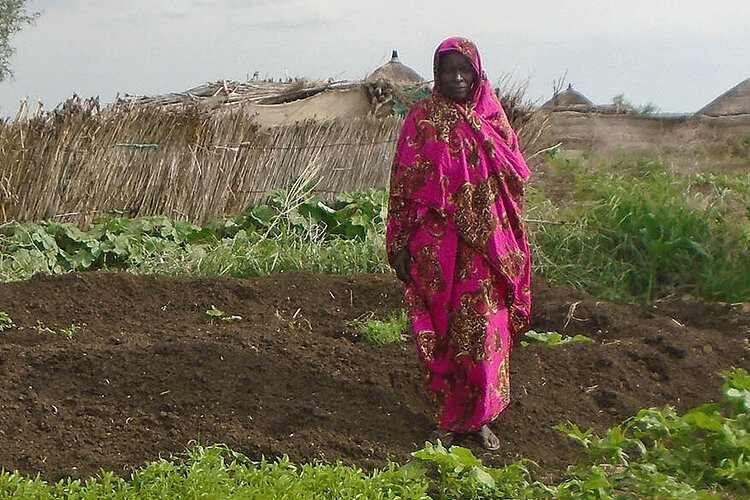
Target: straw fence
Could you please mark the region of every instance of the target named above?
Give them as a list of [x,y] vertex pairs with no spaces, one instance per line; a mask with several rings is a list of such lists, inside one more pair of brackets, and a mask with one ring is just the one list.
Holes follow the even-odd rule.
[[[93,218],[119,213],[134,216],[160,214],[201,224],[225,215],[237,214],[250,205],[257,204],[269,190],[288,186],[301,177],[318,179],[316,191],[331,199],[336,193],[368,188],[386,188],[402,119],[394,116],[370,116],[323,122],[306,121],[286,126],[262,129],[253,122],[251,103],[287,100],[321,92],[344,84],[294,82],[282,85],[265,82],[220,82],[183,93],[153,98],[131,98],[102,110],[97,99],[70,99],[49,114],[38,110],[28,119],[23,107],[15,121],[0,122],[0,225],[9,221],[53,219],[87,225]],[[523,89],[510,87],[503,91],[502,99],[526,152],[539,150],[548,119],[523,102]],[[395,92],[400,102],[411,102],[414,96],[403,94],[387,82],[369,83],[364,88],[375,110]]]
[[160,214],[201,224],[224,215],[240,213],[246,206],[259,202],[268,190],[287,186],[301,175],[316,173],[319,183],[316,189],[327,195],[364,188],[385,188],[401,122],[399,118],[358,118],[347,121],[307,122],[261,131],[241,104],[218,112],[209,112],[196,106],[185,106],[168,110],[154,106],[117,107],[100,112],[96,101],[70,102],[53,113],[22,121],[0,123],[0,221],[56,219],[87,225],[93,218],[121,211],[131,216]]

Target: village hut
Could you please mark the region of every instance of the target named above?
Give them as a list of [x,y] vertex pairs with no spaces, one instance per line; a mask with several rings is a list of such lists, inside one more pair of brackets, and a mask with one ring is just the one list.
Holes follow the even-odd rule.
[[119,99],[114,108],[119,110],[132,108],[136,106],[157,106],[163,109],[182,109],[186,106],[197,106],[201,109],[216,111],[233,112],[233,108],[241,107],[245,115],[262,127],[284,126],[311,120],[322,122],[333,120],[349,120],[372,115],[373,100],[367,89],[357,82],[311,81],[301,79],[289,80],[285,82],[263,81],[254,78],[245,82],[228,81],[224,80],[199,86],[184,92],[174,93],[153,97],[128,95]]
[[386,63],[375,70],[365,78],[363,83],[373,103],[372,114],[381,117],[391,115],[405,115],[416,101],[428,95],[430,91],[429,83],[413,69],[403,64],[399,59],[397,50],[393,50],[391,59]]
[[750,114],[750,78],[748,78],[715,99],[697,112],[697,114],[717,117],[720,116],[732,116]]
[[421,75],[411,68],[403,64],[399,59],[397,50],[393,50],[391,59],[386,63],[375,70],[364,80],[368,82],[375,82],[379,80],[386,80],[393,84],[404,86],[418,86],[424,84],[425,80]]
[[573,89],[572,84],[569,84],[566,90],[554,94],[552,98],[542,105],[543,110],[544,109],[555,111],[589,111],[594,109],[595,107],[593,103],[581,93]]

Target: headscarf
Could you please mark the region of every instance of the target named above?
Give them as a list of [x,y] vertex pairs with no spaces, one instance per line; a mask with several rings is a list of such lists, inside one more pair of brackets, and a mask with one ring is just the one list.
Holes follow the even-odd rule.
[[515,152],[517,157],[514,166],[518,174],[525,182],[529,176],[529,170],[524,159],[518,150],[518,139],[494,90],[482,68],[481,57],[474,43],[463,37],[453,37],[447,39],[440,44],[436,50],[433,59],[433,72],[435,84],[432,94],[440,94],[438,76],[439,64],[442,56],[450,52],[459,52],[469,59],[475,72],[476,77],[472,99],[464,106],[457,104],[458,108],[465,107],[467,115],[475,114],[484,119],[503,139],[511,150]]
[[[405,120],[392,170],[387,241],[389,260],[408,244],[413,229],[429,210],[439,214],[458,235],[488,261],[493,269],[506,280],[510,293],[504,298],[512,320],[514,333],[518,333],[527,323],[530,312],[530,256],[522,215],[524,188],[530,172],[519,148],[518,141],[499,100],[483,71],[480,55],[475,45],[465,38],[455,37],[443,41],[434,53],[433,68],[436,84],[431,95],[415,104]],[[440,93],[438,74],[440,60],[447,52],[457,51],[469,59],[476,73],[474,92],[470,100],[462,104],[448,99]]]

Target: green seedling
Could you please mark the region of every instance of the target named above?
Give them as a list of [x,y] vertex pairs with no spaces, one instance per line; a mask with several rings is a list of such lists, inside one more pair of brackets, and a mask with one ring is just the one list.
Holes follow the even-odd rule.
[[35,331],[41,335],[56,335],[56,332],[52,329],[48,327],[41,321],[37,320],[36,324],[30,328]]
[[81,326],[76,324],[72,324],[66,328],[62,328],[58,331],[55,330],[45,325],[42,321],[38,320],[36,324],[30,328],[37,332],[37,333],[41,335],[49,335],[53,336],[62,335],[69,339],[73,339],[81,328]]
[[6,312],[0,311],[0,331],[8,330],[17,328],[17,326]]
[[[533,330],[530,330],[525,333],[525,338],[550,346],[561,345],[576,342],[592,342],[592,339],[582,334],[577,334],[571,337],[563,335],[557,332],[537,332]],[[521,346],[528,346],[530,342],[522,341]]]
[[242,320],[242,317],[237,315],[227,315],[226,313],[215,307],[215,305],[211,305],[211,308],[206,311],[206,315],[207,315],[213,319],[217,319],[228,323],[236,321]]
[[70,326],[66,328],[60,329],[59,333],[63,335],[67,338],[69,339],[73,339],[81,328],[80,326],[75,324],[71,324]]

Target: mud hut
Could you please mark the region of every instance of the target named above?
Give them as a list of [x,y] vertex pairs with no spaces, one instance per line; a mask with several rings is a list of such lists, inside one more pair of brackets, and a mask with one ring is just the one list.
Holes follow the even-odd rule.
[[592,111],[595,107],[593,103],[581,93],[573,89],[572,84],[569,84],[566,90],[554,94],[552,98],[542,105],[543,109],[555,111]]
[[750,114],[750,78],[748,78],[715,99],[697,112],[698,115],[704,115],[717,117],[720,116],[728,116],[745,115]]

